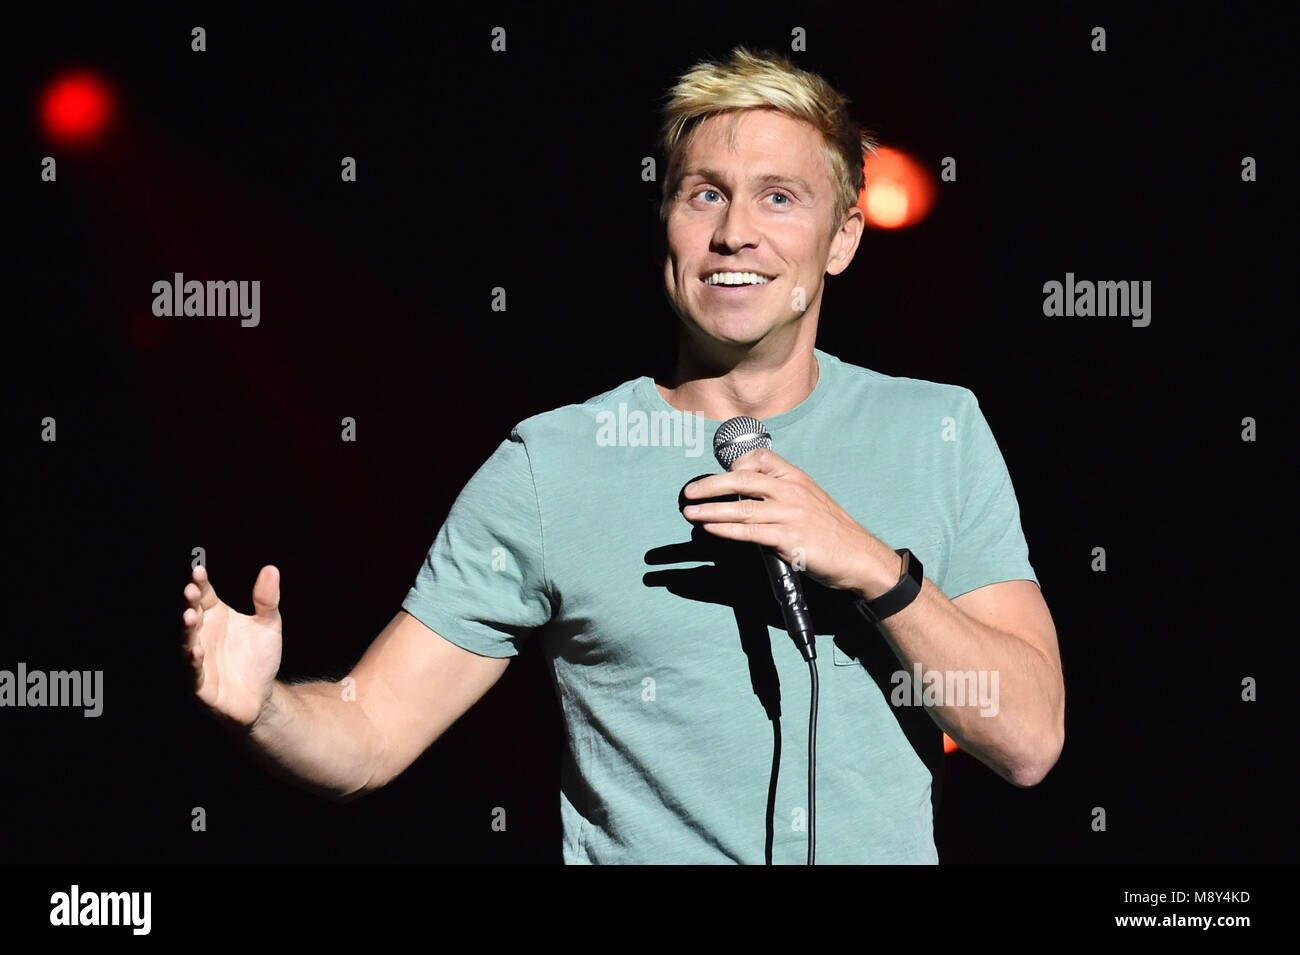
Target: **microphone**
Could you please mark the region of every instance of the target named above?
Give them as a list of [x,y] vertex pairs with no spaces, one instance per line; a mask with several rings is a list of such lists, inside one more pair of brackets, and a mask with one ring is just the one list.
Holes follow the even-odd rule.
[[[776,601],[780,607],[787,630],[806,661],[810,662],[816,658],[814,628],[796,572],[770,548],[758,545]],[[771,436],[760,420],[745,416],[738,416],[728,420],[718,427],[713,442],[715,457],[723,468],[730,471],[736,460],[747,452],[760,448],[772,449]]]

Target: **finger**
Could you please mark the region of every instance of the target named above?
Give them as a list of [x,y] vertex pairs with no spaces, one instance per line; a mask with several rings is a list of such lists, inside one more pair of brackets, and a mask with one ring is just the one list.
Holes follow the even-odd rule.
[[778,478],[805,477],[804,473],[783,458],[773,450],[764,448],[759,448],[742,454],[733,464],[732,468],[733,472],[740,469],[757,471]]
[[[193,584],[198,588],[198,594],[193,598],[202,609],[210,609],[218,604],[219,600],[211,584],[206,569],[203,565],[199,565],[194,568],[192,575]],[[187,584],[186,593],[189,600],[190,588]]]
[[201,629],[203,618],[203,613],[202,609],[187,608],[183,613],[183,621],[185,625],[185,638],[183,644],[183,652],[190,667],[192,677],[194,681],[193,687],[196,691],[201,687],[203,679],[203,663],[205,652],[203,645],[198,635]]
[[784,532],[781,525],[725,522],[701,524],[705,531],[715,536],[737,541],[750,542],[768,547],[779,548],[784,538]]
[[738,469],[728,472],[704,477],[687,486],[682,493],[688,498],[712,498],[734,493],[754,498],[769,500],[779,497],[782,489],[781,481],[777,478],[752,469]]
[[201,630],[204,618],[204,612],[201,606],[192,605],[184,610],[182,617],[184,627],[182,645],[183,651],[187,654],[191,653],[199,641],[198,635]]
[[280,591],[279,587],[280,579],[278,568],[272,565],[266,565],[261,569],[253,588],[253,600],[255,616],[269,621],[278,619],[278,605],[280,601]]
[[713,502],[704,504],[692,504],[683,509],[683,516],[694,522],[707,523],[751,523],[756,524],[792,522],[793,515],[789,509],[776,502],[747,499],[738,501]]
[[196,643],[189,653],[188,658],[190,664],[194,690],[200,690],[204,681],[204,664],[205,652],[201,643]]

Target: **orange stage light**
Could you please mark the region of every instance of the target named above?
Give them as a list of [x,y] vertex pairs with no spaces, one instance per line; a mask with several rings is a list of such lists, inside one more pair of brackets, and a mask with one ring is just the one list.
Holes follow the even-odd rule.
[[863,210],[868,226],[884,229],[904,228],[916,225],[927,216],[935,200],[937,191],[934,178],[927,168],[906,153],[887,147],[877,147],[877,156],[868,154],[864,163],[865,184],[856,205]]

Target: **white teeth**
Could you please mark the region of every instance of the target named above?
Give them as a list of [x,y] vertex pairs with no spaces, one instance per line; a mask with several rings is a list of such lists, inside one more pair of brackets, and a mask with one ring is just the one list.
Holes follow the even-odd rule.
[[734,285],[767,284],[771,279],[752,272],[719,272],[708,275],[705,279],[706,284],[713,285]]

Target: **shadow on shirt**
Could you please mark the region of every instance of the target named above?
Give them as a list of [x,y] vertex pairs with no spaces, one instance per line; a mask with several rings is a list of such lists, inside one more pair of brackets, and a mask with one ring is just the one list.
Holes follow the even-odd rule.
[[[650,567],[696,561],[703,566],[648,571],[642,579],[646,587],[660,587],[685,599],[728,606],[734,614],[739,644],[747,659],[752,689],[773,725],[773,764],[768,803],[766,860],[771,863],[774,825],[776,775],[780,759],[780,686],[768,627],[784,630],[784,623],[756,545],[716,537],[692,522],[690,536],[686,541],[651,548],[643,558]],[[895,686],[890,677],[903,666],[877,629],[860,615],[851,592],[831,589],[801,574],[805,598],[817,637],[830,637],[837,648],[866,670],[887,702]],[[943,774],[942,732],[923,707],[894,707],[887,707],[922,763],[930,770],[932,809],[937,817]],[[687,499],[679,494],[679,509],[690,503]],[[708,501],[737,500],[735,495]]]

